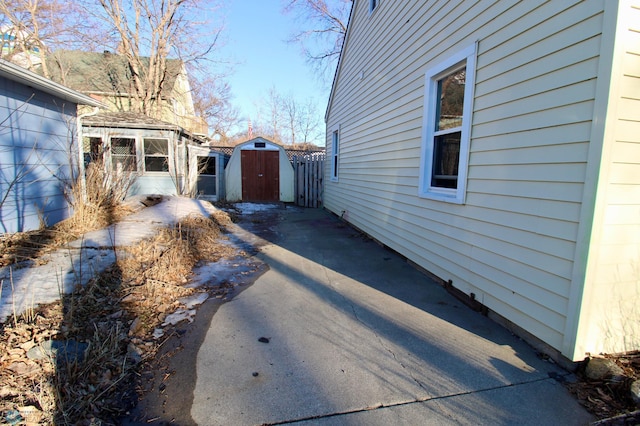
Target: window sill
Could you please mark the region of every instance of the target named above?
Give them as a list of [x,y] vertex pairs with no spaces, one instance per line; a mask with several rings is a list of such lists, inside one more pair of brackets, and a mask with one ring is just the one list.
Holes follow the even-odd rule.
[[464,204],[464,200],[461,193],[459,195],[458,191],[440,190],[436,188],[432,189],[434,190],[425,191],[418,194],[420,198],[430,199],[431,200],[451,203],[454,204]]

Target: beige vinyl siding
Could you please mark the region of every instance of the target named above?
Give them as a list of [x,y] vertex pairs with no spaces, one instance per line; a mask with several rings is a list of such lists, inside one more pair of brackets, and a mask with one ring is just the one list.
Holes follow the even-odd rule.
[[605,132],[600,179],[595,210],[595,223],[591,241],[592,248],[587,268],[592,274],[587,276],[582,315],[576,345],[576,354],[581,355],[588,351],[598,353],[613,353],[640,349],[640,242],[640,1],[622,0],[620,4],[616,51],[621,59],[613,64],[607,126]]
[[[341,125],[340,182],[327,182],[324,200],[326,207],[413,261],[467,293],[473,292],[483,304],[560,350],[564,336],[591,133],[602,26],[602,1],[577,2],[449,1],[418,2],[384,1],[374,15],[367,14],[367,2],[356,1],[345,46],[328,110],[328,128]],[[478,40],[478,55],[466,205],[454,205],[418,197],[425,72],[431,67]]]

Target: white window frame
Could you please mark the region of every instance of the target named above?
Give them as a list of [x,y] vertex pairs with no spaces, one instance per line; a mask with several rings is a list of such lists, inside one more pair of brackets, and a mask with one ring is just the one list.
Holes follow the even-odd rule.
[[339,163],[340,137],[340,130],[338,125],[332,129],[331,136],[331,173],[330,180],[336,182],[338,181]]
[[[171,172],[171,164],[172,166],[171,157],[171,145],[169,139],[165,137],[143,137],[142,140],[142,154],[143,159],[142,164],[145,174],[153,173],[160,174],[167,174]],[[167,155],[155,154],[151,154],[147,152],[146,140],[148,140],[166,141],[167,145]],[[147,170],[147,158],[165,158],[168,171]]]
[[[139,159],[138,157],[139,151],[137,139],[136,137],[123,135],[121,136],[109,136],[109,152],[111,160],[110,169],[116,172],[139,173]],[[122,139],[133,140],[134,154],[114,154],[113,143],[113,139]],[[133,161],[129,164],[132,164],[131,169],[127,168],[118,167],[122,164],[113,160],[116,158],[123,158],[125,157],[131,157]]]
[[[103,136],[84,133],[82,134],[83,154],[83,158],[85,161],[85,168],[90,162],[99,161],[104,162],[105,147],[104,140]],[[93,149],[92,139],[99,140],[99,148],[98,152],[94,152]],[[89,157],[89,161],[87,163],[87,156]],[[99,154],[95,158],[94,157],[95,154]]]
[[[425,90],[421,156],[419,184],[419,197],[460,204],[464,204],[466,192],[473,104],[475,81],[475,75],[477,48],[477,42],[428,70],[425,74]],[[457,188],[445,188],[432,185],[434,146],[435,128],[438,103],[438,81],[452,73],[466,67],[466,76],[464,96],[462,124],[460,128],[461,134],[457,184]]]

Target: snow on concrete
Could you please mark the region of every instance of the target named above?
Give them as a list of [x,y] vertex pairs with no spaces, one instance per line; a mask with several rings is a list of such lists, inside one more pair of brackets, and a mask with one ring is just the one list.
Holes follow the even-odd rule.
[[208,262],[194,268],[193,271],[193,276],[189,284],[185,287],[192,288],[198,288],[204,286],[218,286],[225,283],[236,284],[242,276],[255,272],[257,268],[256,264],[244,257],[237,257],[230,259],[222,259],[216,262]]
[[184,320],[189,320],[187,321],[192,322],[194,317],[196,313],[196,309],[178,309],[177,311],[171,314],[166,317],[162,325],[164,327],[171,325],[175,325]]
[[209,293],[196,293],[196,294],[178,299],[178,302],[185,305],[186,309],[191,309],[205,302],[209,297]]
[[261,211],[273,209],[280,207],[276,204],[267,204],[245,203],[238,203],[233,206],[243,214],[250,214],[255,213]]
[[[195,308],[205,302],[209,297],[209,293],[196,293],[196,294],[178,299],[179,302],[184,305],[184,308],[179,308],[173,313],[166,316],[161,326],[162,327],[166,327],[169,325],[175,325],[183,321],[193,322],[195,316],[197,312]],[[155,328],[152,336],[157,339],[163,336],[165,332],[164,328]]]

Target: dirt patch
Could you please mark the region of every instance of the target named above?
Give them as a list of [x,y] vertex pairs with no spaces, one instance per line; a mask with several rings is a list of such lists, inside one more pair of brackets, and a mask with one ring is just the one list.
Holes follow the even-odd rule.
[[587,361],[582,363],[576,372],[578,379],[575,383],[567,383],[566,385],[569,390],[587,410],[601,420],[596,424],[609,425],[635,425],[640,424],[640,408],[634,402],[631,396],[630,389],[631,383],[636,380],[640,380],[640,351],[626,354],[604,356],[613,361],[620,369],[620,374],[615,377],[610,377],[599,379],[589,379],[586,370]]

